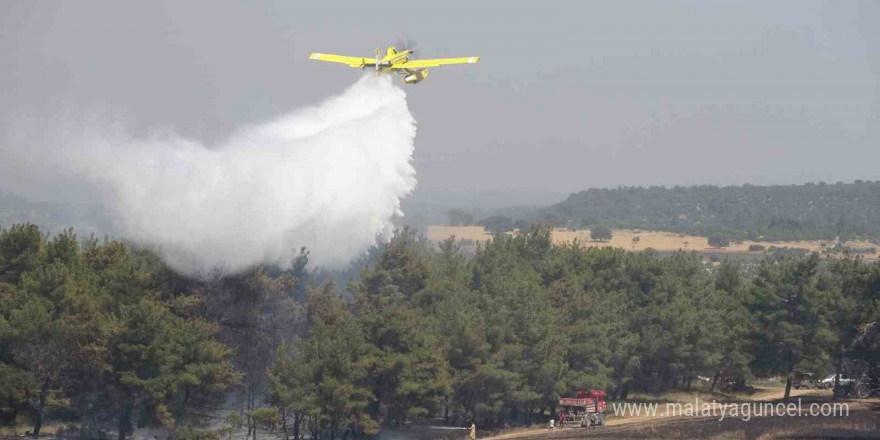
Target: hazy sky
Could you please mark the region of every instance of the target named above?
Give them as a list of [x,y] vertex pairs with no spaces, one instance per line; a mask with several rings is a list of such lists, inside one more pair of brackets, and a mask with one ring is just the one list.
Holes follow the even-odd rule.
[[244,125],[258,122],[339,93],[359,78],[359,70],[307,60],[311,51],[369,56],[375,47],[407,37],[418,42],[417,57],[481,55],[480,64],[433,69],[427,81],[406,88],[418,126],[415,161],[421,191],[484,191],[567,192],[603,185],[792,183],[880,178],[880,1],[667,2],[637,1],[543,2],[417,1],[398,2],[211,1],[4,1],[0,4],[0,121],[53,119],[66,114],[100,114],[122,119],[143,133],[166,129],[209,143]]

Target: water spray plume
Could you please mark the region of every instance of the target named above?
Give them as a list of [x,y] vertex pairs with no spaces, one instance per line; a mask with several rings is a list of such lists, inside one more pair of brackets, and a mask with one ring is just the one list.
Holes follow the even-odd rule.
[[416,124],[408,109],[404,91],[392,84],[390,77],[366,75],[345,92],[314,107],[303,109],[263,124],[246,127],[219,144],[210,146],[171,134],[137,139],[121,130],[90,124],[88,129],[63,129],[47,143],[39,161],[26,156],[37,154],[23,138],[10,144],[9,151],[21,163],[61,170],[100,188],[109,195],[107,203],[118,214],[124,236],[140,244],[154,246],[170,266],[181,273],[193,275],[217,269],[232,273],[263,262],[288,266],[302,245],[311,250],[310,260],[319,265],[343,264],[393,233],[393,218],[402,214],[399,201],[416,187],[415,171],[411,163]]

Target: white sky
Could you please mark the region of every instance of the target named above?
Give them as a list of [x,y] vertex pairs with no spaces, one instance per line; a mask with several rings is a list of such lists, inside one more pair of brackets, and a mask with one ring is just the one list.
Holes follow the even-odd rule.
[[0,3],[0,123],[52,119],[72,114],[100,114],[123,119],[142,133],[168,129],[208,143],[242,127],[342,92],[359,77],[360,71],[307,60],[310,51],[365,55],[405,37],[416,40],[418,57],[480,55],[480,64],[434,69],[427,81],[406,88],[419,128],[414,159],[422,192],[505,191],[540,193],[570,192],[598,186],[669,184],[769,184],[880,178],[880,1],[664,2],[635,1],[531,2],[444,1],[364,2],[112,1],[6,1]]

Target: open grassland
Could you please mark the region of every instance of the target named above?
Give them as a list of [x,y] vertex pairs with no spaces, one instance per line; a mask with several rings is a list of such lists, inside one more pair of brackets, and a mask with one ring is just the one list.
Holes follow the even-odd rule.
[[[678,250],[718,253],[762,254],[762,251],[749,251],[750,245],[760,245],[766,248],[772,246],[804,249],[816,253],[835,244],[830,241],[765,241],[759,242],[751,241],[733,242],[727,248],[714,248],[709,245],[707,237],[703,237],[658,231],[644,231],[620,229],[614,230],[610,241],[600,242],[590,240],[590,230],[554,229],[553,238],[556,243],[570,242],[577,240],[585,247],[599,246],[616,247],[637,251],[650,248],[662,252],[670,252]],[[439,241],[453,236],[457,239],[476,242],[489,240],[492,236],[481,226],[462,226],[430,225],[427,229],[427,237],[433,241]],[[876,246],[866,241],[847,241],[845,245],[854,248],[866,248]],[[875,259],[880,258],[879,254],[864,254],[865,259]],[[639,237],[637,243],[633,242],[633,237]]]

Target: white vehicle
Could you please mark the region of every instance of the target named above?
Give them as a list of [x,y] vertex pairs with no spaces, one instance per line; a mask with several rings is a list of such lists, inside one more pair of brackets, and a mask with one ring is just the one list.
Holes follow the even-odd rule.
[[[820,381],[822,387],[826,389],[832,389],[834,386],[835,374],[831,374],[831,375]],[[846,378],[841,375],[839,382],[839,386],[847,386],[853,383],[854,379],[850,378]]]

